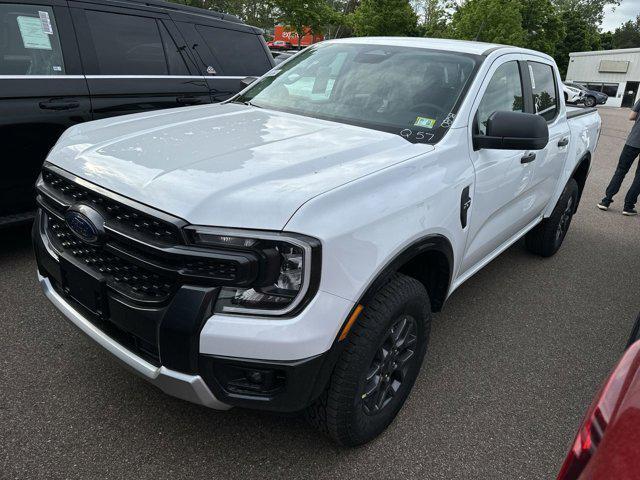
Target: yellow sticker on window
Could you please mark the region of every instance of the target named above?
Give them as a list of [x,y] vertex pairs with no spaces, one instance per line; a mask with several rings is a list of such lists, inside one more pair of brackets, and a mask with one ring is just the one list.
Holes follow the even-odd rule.
[[415,123],[414,121],[414,126],[424,127],[428,128],[432,128],[435,126],[436,120],[432,118],[421,117],[417,117]]

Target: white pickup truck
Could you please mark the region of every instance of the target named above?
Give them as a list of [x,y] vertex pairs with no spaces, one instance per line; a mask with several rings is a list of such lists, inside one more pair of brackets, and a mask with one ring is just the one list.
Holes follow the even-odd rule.
[[560,248],[581,197],[602,123],[595,109],[566,110],[558,71],[551,57],[535,51],[480,43],[425,39],[367,38],[326,41],[285,61],[226,103],[145,113],[85,123],[68,129],[50,153],[38,183],[40,212],[33,231],[41,286],[48,297],[72,323],[129,367],[170,395],[218,409],[236,406],[282,412],[305,412],[310,421],[342,445],[357,445],[376,437],[390,424],[410,393],[426,353],[431,318],[456,288],[521,237],[534,255],[551,256]]

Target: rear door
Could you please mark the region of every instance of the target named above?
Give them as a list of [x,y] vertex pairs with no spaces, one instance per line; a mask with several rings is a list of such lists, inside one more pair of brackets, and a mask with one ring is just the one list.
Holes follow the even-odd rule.
[[559,179],[568,155],[570,138],[570,130],[565,114],[561,114],[560,89],[560,79],[553,65],[549,62],[528,59],[527,64],[527,74],[524,80],[529,82],[532,99],[532,113],[536,113],[547,120],[549,131],[549,142],[544,149],[533,152],[536,156],[532,163],[533,171],[533,176],[530,189],[531,194],[532,208],[541,214],[553,197]]
[[241,89],[240,80],[250,76],[261,76],[275,65],[273,58],[266,45],[261,35],[256,34],[253,28],[246,25],[212,19],[206,24],[204,20],[198,19],[199,23],[188,22],[181,19],[176,23],[199,64],[200,70],[204,75],[210,90],[213,101],[221,101],[229,98]]
[[175,27],[167,15],[154,8],[124,8],[117,6],[73,2],[69,2],[78,37],[81,54],[92,102],[93,119],[150,110],[209,103],[210,99],[207,86],[202,75],[196,72],[192,60],[185,51],[184,41],[175,34]]
[[0,217],[32,209],[36,203],[34,185],[42,164],[48,152],[65,129],[74,124],[90,120],[90,103],[88,89],[81,69],[73,27],[66,2],[62,0],[13,0],[9,2],[0,2],[0,143],[2,150],[2,174],[0,178]]

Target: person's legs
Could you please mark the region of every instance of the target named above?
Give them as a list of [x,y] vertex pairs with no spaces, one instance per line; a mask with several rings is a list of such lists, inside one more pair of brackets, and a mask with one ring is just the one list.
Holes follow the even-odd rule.
[[639,162],[634,179],[626,195],[625,200],[624,211],[632,212],[637,202],[638,198],[640,194],[640,162]]
[[601,203],[607,206],[613,201],[613,197],[617,194],[625,177],[632,165],[635,159],[640,153],[640,148],[633,147],[625,144],[620,156],[616,170],[606,190],[606,194]]
[[620,191],[620,187],[624,178],[633,164],[633,162],[640,153],[640,148],[633,147],[629,145],[625,145],[620,156],[616,170],[607,189],[605,196],[601,201],[606,204],[613,202],[614,195]]

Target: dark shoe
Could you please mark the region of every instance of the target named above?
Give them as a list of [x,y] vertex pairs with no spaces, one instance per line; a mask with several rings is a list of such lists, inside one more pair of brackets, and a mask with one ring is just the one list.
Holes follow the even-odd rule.
[[612,202],[612,200],[607,200],[609,199],[605,198],[596,206],[601,210],[606,211],[608,210],[610,205]]
[[635,208],[627,208],[625,207],[622,212],[623,215],[628,216],[635,216],[639,214]]

